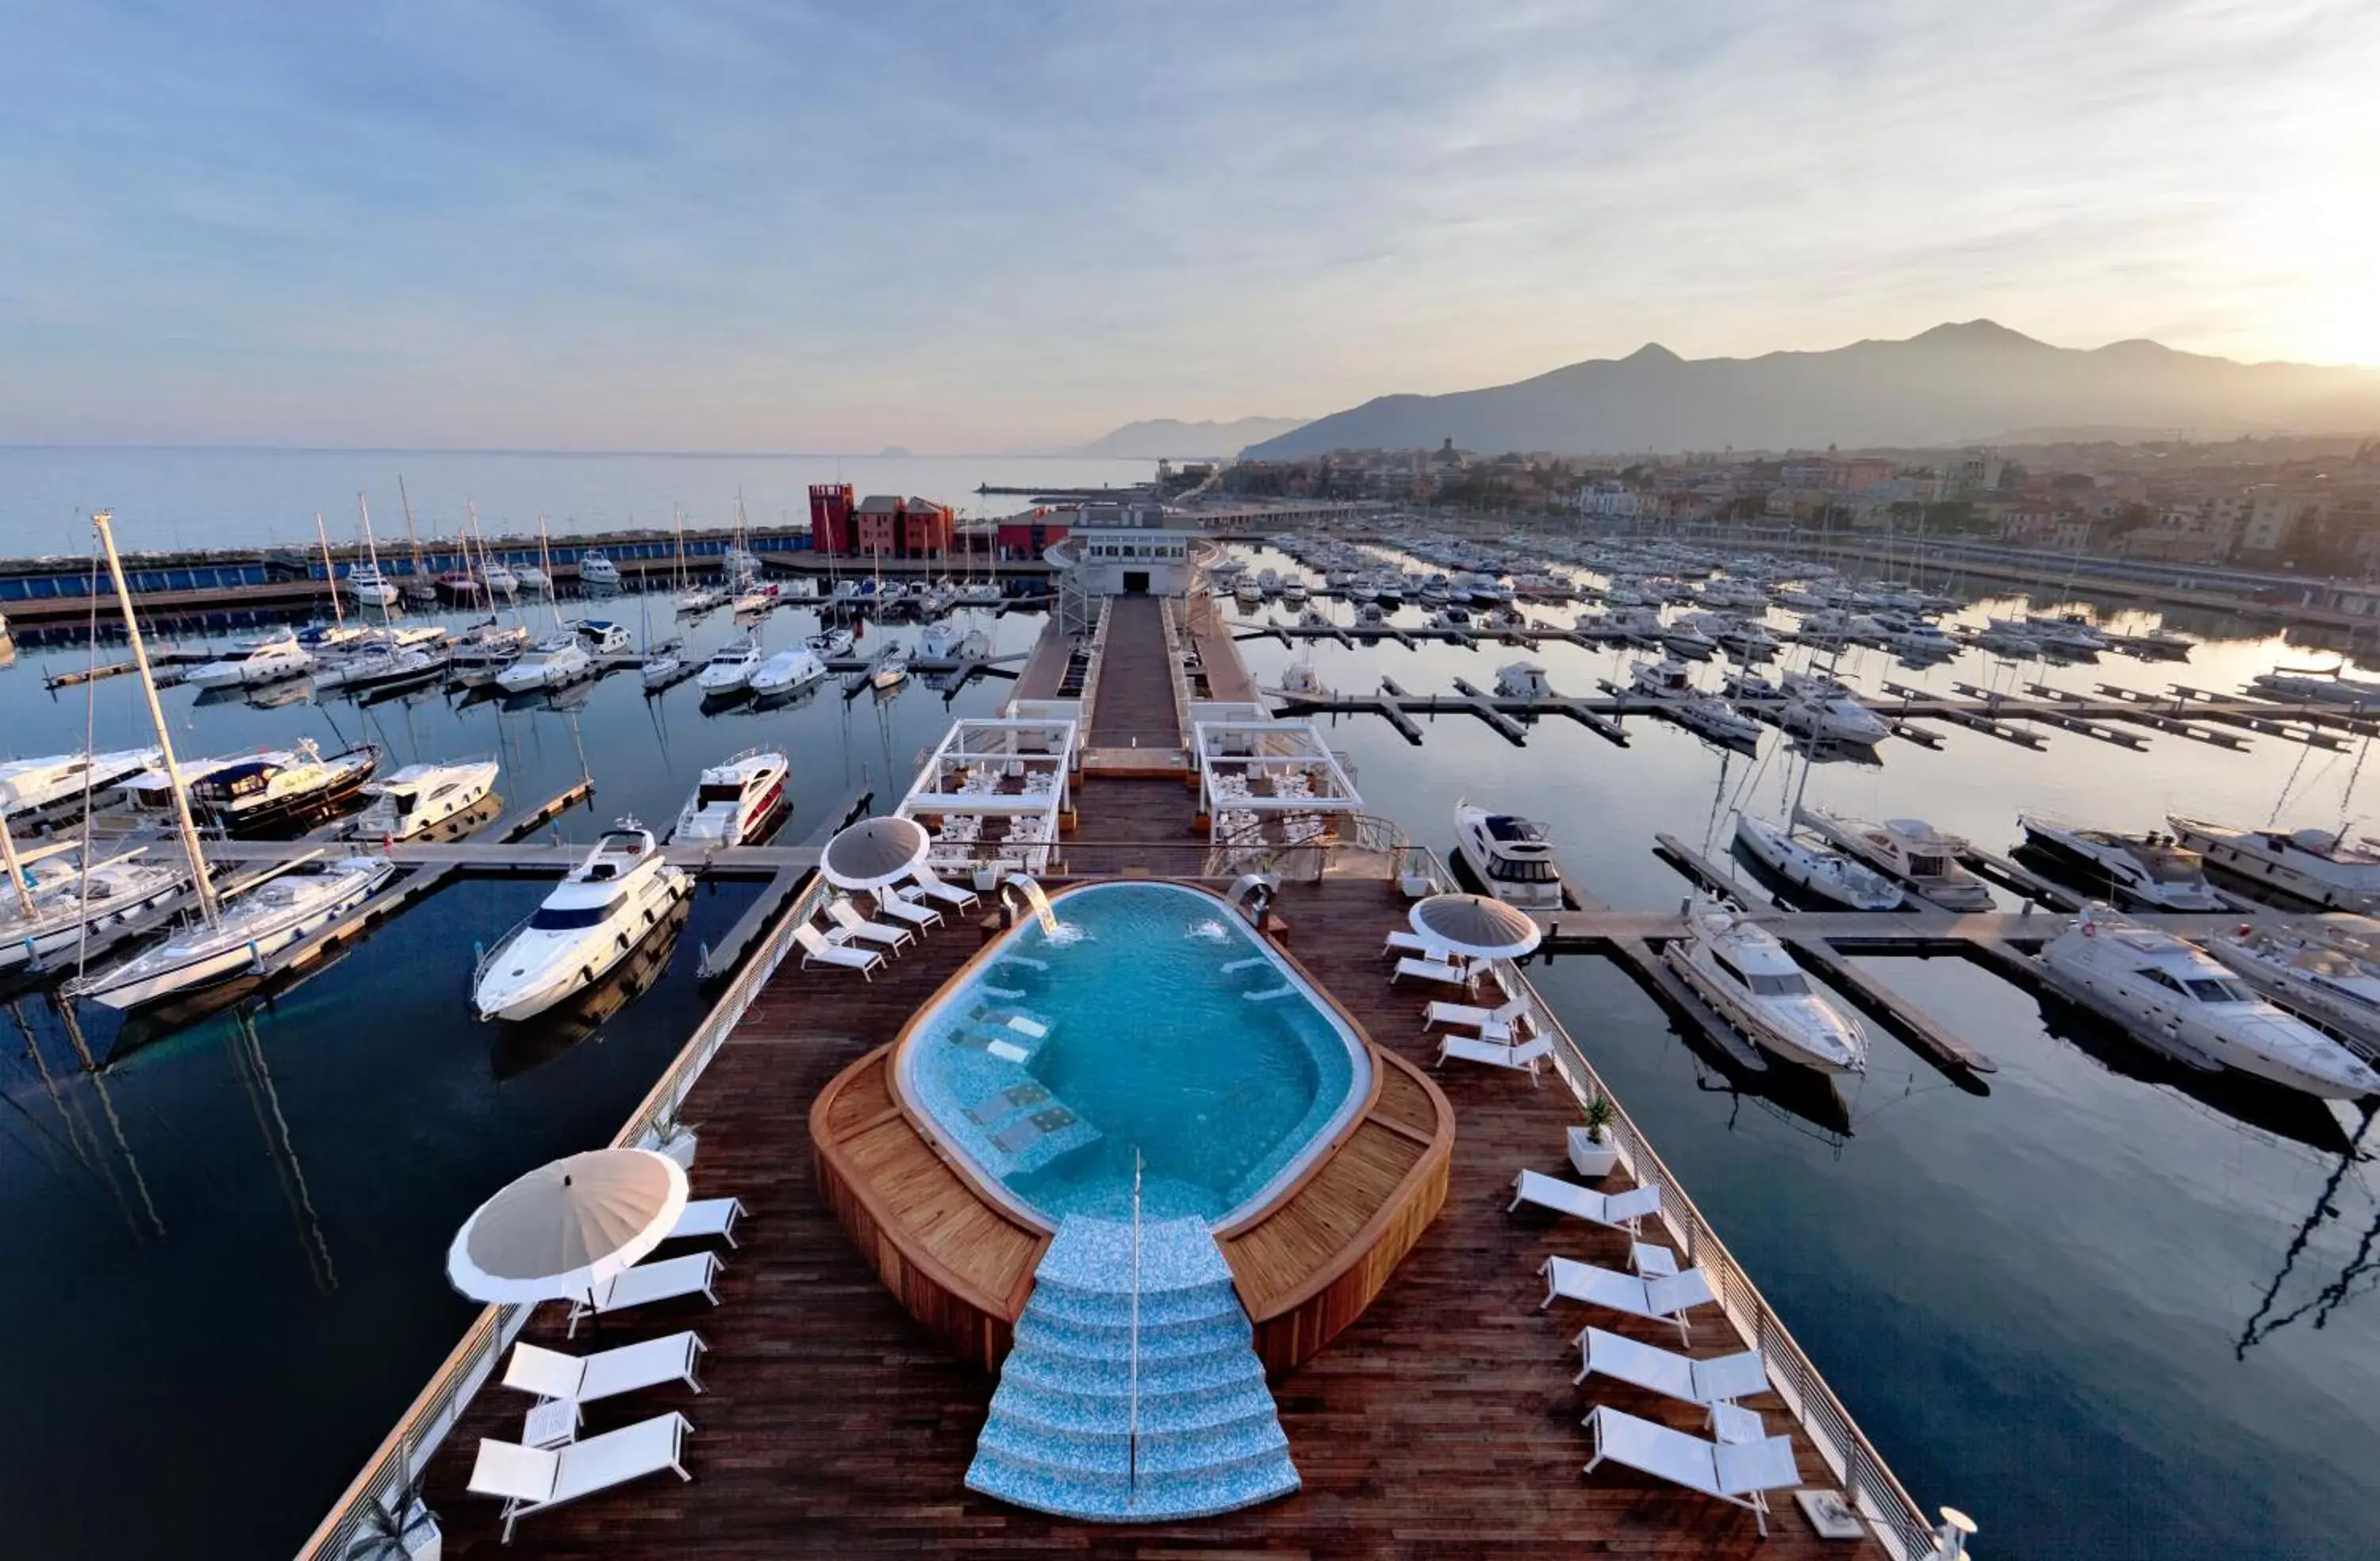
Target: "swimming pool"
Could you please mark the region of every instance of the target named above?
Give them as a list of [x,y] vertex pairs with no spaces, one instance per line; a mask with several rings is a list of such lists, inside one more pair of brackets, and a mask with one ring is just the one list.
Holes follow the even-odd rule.
[[1358,1033],[1216,896],[1178,884],[1102,883],[1072,889],[1052,900],[1057,936],[1032,919],[1008,934],[916,1020],[897,1062],[901,1089],[946,1147],[957,1150],[985,1182],[1051,1224],[1070,1214],[1129,1216],[1135,1149],[1140,1156],[1145,1218],[1199,1217],[1219,1225],[1276,1195],[1360,1108],[1371,1087],[1371,1059]]

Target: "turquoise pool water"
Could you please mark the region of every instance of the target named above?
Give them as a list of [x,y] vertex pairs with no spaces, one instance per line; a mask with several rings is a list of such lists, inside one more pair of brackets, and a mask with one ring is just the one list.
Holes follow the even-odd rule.
[[1057,937],[1031,920],[1008,936],[964,984],[945,993],[921,1019],[900,1060],[904,1085],[946,1141],[1018,1201],[1052,1222],[1069,1214],[1129,1215],[1135,1149],[1141,1157],[1145,1217],[1197,1216],[1217,1223],[1272,1194],[1355,1108],[1369,1086],[1369,1058],[1348,1024],[1215,897],[1174,884],[1088,885],[1056,898]]

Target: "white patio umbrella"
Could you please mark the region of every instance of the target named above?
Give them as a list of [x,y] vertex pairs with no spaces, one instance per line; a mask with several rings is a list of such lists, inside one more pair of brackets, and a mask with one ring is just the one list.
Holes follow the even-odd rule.
[[492,1302],[528,1302],[585,1297],[656,1249],[676,1225],[688,1199],[685,1169],[663,1154],[636,1149],[608,1149],[570,1156],[528,1172],[491,1197],[464,1223],[449,1249],[449,1281],[468,1298]]
[[907,879],[928,856],[933,840],[924,827],[906,817],[888,816],[867,818],[840,831],[828,841],[821,853],[820,871],[831,884],[847,890],[877,890]]
[[1472,894],[1449,893],[1431,896],[1415,902],[1408,915],[1415,932],[1427,941],[1451,953],[1477,959],[1520,958],[1535,950],[1542,940],[1542,931],[1535,920],[1517,908],[1492,898]]

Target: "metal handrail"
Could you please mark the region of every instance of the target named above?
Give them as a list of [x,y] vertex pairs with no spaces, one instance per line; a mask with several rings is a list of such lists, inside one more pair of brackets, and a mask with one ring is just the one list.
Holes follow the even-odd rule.
[[[524,1329],[534,1308],[525,1304],[484,1308],[297,1555],[298,1561],[341,1561],[363,1529],[367,1514],[375,1505],[401,1511],[410,1488],[493,1371],[499,1356]],[[692,1086],[794,946],[794,930],[816,915],[828,891],[824,879],[814,872],[790,902],[770,935],[732,980],[675,1059],[630,1115],[611,1147],[635,1147],[672,1119]]]

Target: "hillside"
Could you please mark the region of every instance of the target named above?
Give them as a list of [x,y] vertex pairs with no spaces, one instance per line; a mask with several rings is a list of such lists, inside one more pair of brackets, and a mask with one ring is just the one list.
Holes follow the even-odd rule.
[[1228,457],[1248,445],[1285,435],[1304,425],[1305,418],[1250,417],[1229,421],[1186,421],[1169,417],[1131,422],[1069,454],[1087,457],[1140,458],[1173,458]]

